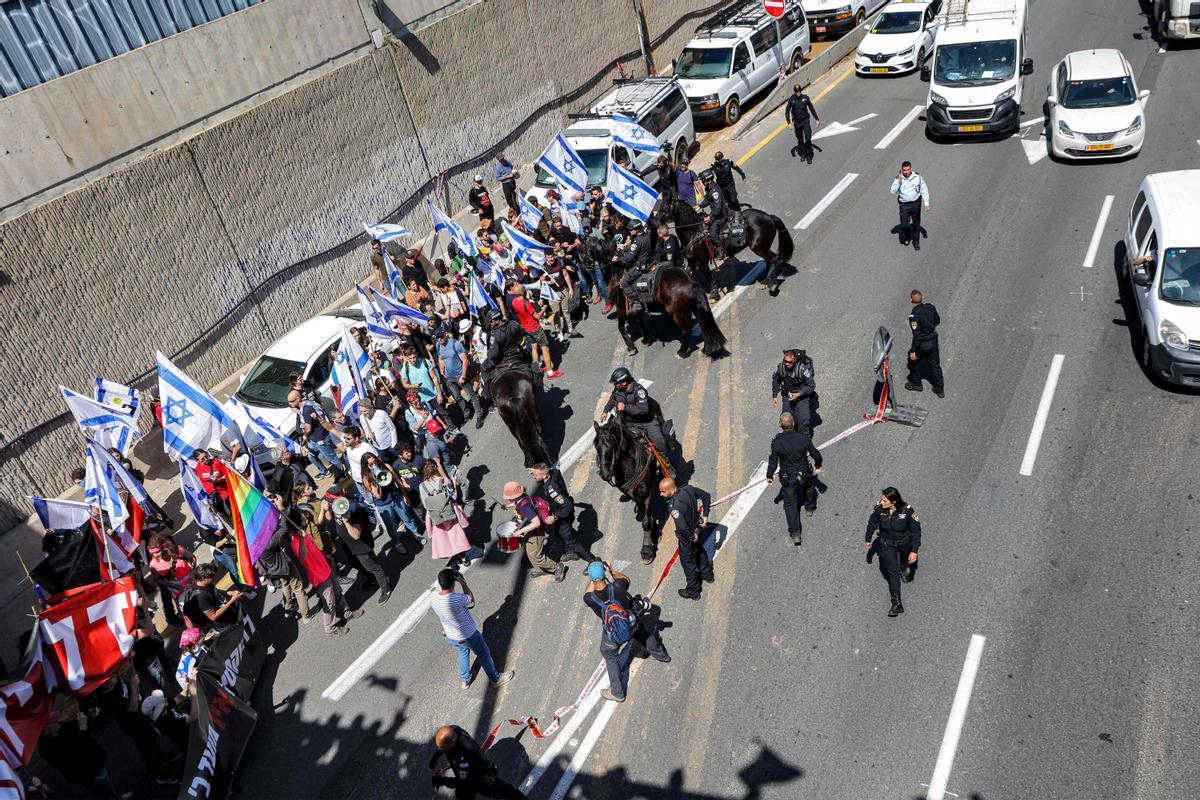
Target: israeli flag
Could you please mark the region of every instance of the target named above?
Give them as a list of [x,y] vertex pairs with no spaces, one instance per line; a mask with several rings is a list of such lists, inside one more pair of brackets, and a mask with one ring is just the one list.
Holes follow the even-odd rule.
[[[427,326],[431,320],[428,316],[405,304],[383,295],[372,287],[368,287],[370,298],[378,308],[384,319],[389,322],[395,319],[400,319],[406,322],[423,326]],[[397,335],[397,331],[391,330],[388,336],[394,339]]]
[[484,289],[475,273],[468,273],[470,288],[468,299],[468,305],[477,318],[481,310],[485,308],[489,309],[494,313],[499,310],[495,302],[491,297]]
[[370,334],[385,340],[396,339],[397,333],[389,324],[383,313],[378,308],[361,286],[356,286],[357,293],[361,309]]
[[94,397],[97,402],[123,412],[132,417],[136,417],[140,404],[140,392],[128,386],[97,377]]
[[373,239],[384,243],[394,240],[410,236],[412,232],[398,225],[383,223],[377,223],[373,225],[369,225],[363,221],[362,224],[368,235]]
[[89,442],[89,446],[97,445],[95,455],[98,463],[102,465],[106,472],[119,488],[124,488],[138,505],[149,510],[151,501],[143,485],[123,464],[95,442]]
[[107,455],[110,462],[112,457],[96,442],[89,440],[86,449],[84,492],[85,501],[100,508],[107,516],[109,529],[115,530],[123,526],[129,515],[127,507],[121,497],[114,477],[106,468],[106,464],[102,457]]
[[618,211],[627,217],[633,218],[646,223],[659,197],[659,193],[635,175],[613,162],[609,167],[606,184],[606,200]]
[[662,147],[652,133],[630,118],[620,114],[613,114],[611,130],[613,142],[624,146],[630,150],[645,152],[662,153]]
[[46,531],[55,530],[74,530],[88,522],[91,517],[91,507],[88,503],[38,497],[34,496],[29,498],[42,526]]
[[135,418],[123,411],[68,389],[60,385],[60,389],[68,407],[84,434],[94,439],[106,448],[116,448],[124,455],[140,437]]
[[556,292],[548,282],[542,282],[540,285],[540,298],[552,302],[557,302],[560,298],[559,294]]
[[467,231],[433,204],[430,200],[426,199],[425,203],[435,232],[446,232],[456,243],[460,251],[466,256],[473,257],[478,256],[478,249],[474,241]]
[[350,419],[357,419],[359,415],[359,404],[367,394],[363,376],[369,365],[369,360],[365,353],[352,336],[348,328],[343,328],[340,347],[336,355],[333,372],[336,381],[340,388],[340,410]]
[[533,264],[544,265],[546,245],[530,236],[508,225],[507,221],[501,221],[502,228],[513,247],[516,257],[523,263],[527,265]]
[[583,230],[582,221],[579,215],[574,212],[565,202],[558,207],[559,216],[567,228],[577,235],[581,235]]
[[401,272],[395,265],[385,246],[382,251],[382,255],[386,267],[388,279],[388,286],[384,287],[389,295],[393,297],[399,297],[403,295],[405,288]]
[[274,447],[283,445],[296,456],[301,456],[301,449],[299,444],[258,415],[249,407],[234,397],[230,397],[225,403],[225,407],[238,422],[241,429],[249,429],[255,431],[268,446]]
[[518,197],[521,216],[522,221],[530,231],[536,231],[544,219],[542,210],[523,195]]
[[587,169],[581,157],[559,132],[551,141],[536,163],[545,169],[555,180],[560,187],[568,188],[576,192],[584,192],[587,187]]
[[207,530],[216,531],[222,529],[222,523],[212,510],[207,493],[195,472],[184,459],[179,459],[181,489],[189,509],[198,526]]
[[220,449],[220,436],[224,428],[236,423],[215,399],[172,363],[162,353],[157,352],[157,367],[162,413],[164,448],[166,453],[174,458],[194,459],[196,449]]
[[475,267],[483,276],[488,283],[502,289],[504,288],[505,278],[503,270],[499,264],[495,259],[495,252],[492,257],[482,257],[477,260]]

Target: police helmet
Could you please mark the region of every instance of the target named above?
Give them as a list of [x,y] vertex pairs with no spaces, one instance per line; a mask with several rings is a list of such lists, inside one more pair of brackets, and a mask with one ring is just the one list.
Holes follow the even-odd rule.
[[711,181],[715,180],[715,175],[712,169],[706,169],[699,176],[703,182],[707,183]]
[[643,229],[643,223],[639,220],[635,219],[630,223],[629,228],[630,232],[637,232]]
[[615,385],[634,380],[630,371],[624,367],[617,367],[610,376],[610,382]]

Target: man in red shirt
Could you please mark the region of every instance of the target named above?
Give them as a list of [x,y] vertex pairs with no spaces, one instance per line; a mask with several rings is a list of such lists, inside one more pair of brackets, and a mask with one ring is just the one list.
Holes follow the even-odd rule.
[[214,511],[218,511],[227,516],[229,515],[229,489],[224,476],[219,471],[214,463],[211,455],[205,450],[199,449],[194,452],[197,461],[195,472],[214,507]]
[[518,322],[531,341],[533,362],[542,364],[545,378],[557,378],[562,376],[562,372],[555,369],[552,363],[550,349],[547,336],[541,326],[540,314],[535,305],[527,299],[525,286],[517,281],[512,290],[512,309]]

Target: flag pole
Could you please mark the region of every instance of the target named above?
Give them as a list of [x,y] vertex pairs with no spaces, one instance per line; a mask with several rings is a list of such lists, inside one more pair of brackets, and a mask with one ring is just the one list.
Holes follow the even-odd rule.
[[109,534],[104,522],[104,512],[101,506],[95,504],[96,514],[96,519],[99,525],[104,549],[104,558],[110,568],[113,564],[109,550]]
[[34,580],[19,550],[15,550],[16,554],[28,581],[30,582],[40,602],[45,606],[46,604],[46,599],[40,586]]

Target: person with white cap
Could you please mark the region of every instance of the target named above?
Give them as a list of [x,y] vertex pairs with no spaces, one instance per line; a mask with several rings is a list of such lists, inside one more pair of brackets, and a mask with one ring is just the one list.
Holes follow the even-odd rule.
[[481,219],[494,220],[494,207],[487,189],[483,184],[483,178],[482,174],[475,174],[472,186],[468,193],[468,201],[474,213]]
[[504,486],[502,494],[507,506],[513,511],[518,526],[514,534],[523,538],[526,553],[531,565],[530,575],[535,578],[553,574],[556,582],[562,582],[568,567],[546,554],[546,545],[553,517],[544,500],[540,501],[542,508],[528,495],[524,487],[518,481],[509,481]]

